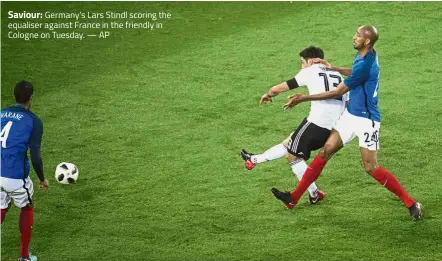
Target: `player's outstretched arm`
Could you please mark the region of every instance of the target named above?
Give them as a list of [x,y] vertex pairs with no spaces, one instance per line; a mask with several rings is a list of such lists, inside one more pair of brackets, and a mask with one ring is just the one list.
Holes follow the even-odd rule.
[[333,66],[325,60],[318,58],[313,58],[313,63],[319,63],[324,65],[325,67],[330,69],[334,71],[337,71],[343,75],[348,76],[351,74],[352,70],[351,68],[338,67],[334,66]]
[[343,75],[348,76],[351,74],[352,70],[351,68],[345,68],[341,67],[331,66],[330,69],[334,71],[336,71]]
[[340,97],[346,93],[350,90],[344,83],[345,82],[341,82],[337,87],[336,89],[318,94],[311,95],[295,94],[288,97],[289,98],[289,102],[284,105],[282,108],[286,110],[292,108],[298,104],[302,102],[320,100],[324,100],[336,98]]
[[284,82],[272,87],[261,97],[260,104],[265,104],[269,102],[272,102],[272,97],[274,97],[278,95],[283,92],[290,90],[288,85],[287,82]]

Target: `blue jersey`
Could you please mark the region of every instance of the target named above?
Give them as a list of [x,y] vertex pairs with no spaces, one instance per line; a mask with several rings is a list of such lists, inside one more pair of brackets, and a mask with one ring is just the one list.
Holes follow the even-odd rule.
[[347,108],[348,112],[356,116],[367,118],[379,122],[381,121],[380,111],[378,107],[379,75],[380,70],[379,67],[377,54],[374,50],[370,50],[364,57],[361,57],[357,54],[352,66],[352,71],[350,76],[344,80],[345,85],[350,89],[350,97],[349,104]]
[[30,165],[27,155],[28,148],[39,148],[41,144],[43,129],[42,121],[33,113],[29,110],[17,104],[17,105],[5,108],[1,110],[1,131],[0,135],[1,151],[1,177],[5,177],[15,179],[23,179],[29,176]]

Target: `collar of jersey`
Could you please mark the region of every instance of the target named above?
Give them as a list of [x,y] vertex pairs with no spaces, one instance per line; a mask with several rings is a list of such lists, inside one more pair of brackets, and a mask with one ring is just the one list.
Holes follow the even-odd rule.
[[366,57],[370,54],[373,53],[374,55],[375,51],[376,50],[372,49],[369,51],[362,57],[359,55],[359,51],[357,54],[356,60],[364,59]]
[[14,107],[18,107],[26,109],[24,105],[16,103],[14,106]]

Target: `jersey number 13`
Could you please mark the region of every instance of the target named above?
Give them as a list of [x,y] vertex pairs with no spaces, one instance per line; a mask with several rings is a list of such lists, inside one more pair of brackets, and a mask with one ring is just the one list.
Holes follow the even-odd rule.
[[[342,77],[338,75],[328,74],[328,75],[325,73],[319,73],[319,76],[324,78],[324,83],[325,91],[330,91],[330,88],[329,81],[331,82],[334,88],[336,88],[342,81]],[[342,97],[338,97],[334,99],[341,100],[342,100]]]

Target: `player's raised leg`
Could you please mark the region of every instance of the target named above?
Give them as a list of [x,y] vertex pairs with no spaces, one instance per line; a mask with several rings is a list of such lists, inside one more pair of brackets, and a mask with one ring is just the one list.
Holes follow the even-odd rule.
[[249,153],[244,149],[243,148],[240,154],[243,159],[245,162],[245,167],[250,170],[254,168],[257,164],[265,162],[270,161],[284,157],[287,153],[287,148],[281,143],[270,148],[263,153],[254,155],[256,154]]
[[377,158],[377,151],[361,147],[360,149],[364,170],[386,188],[400,198],[408,209],[413,220],[418,220],[422,218],[422,207],[420,203],[411,198],[407,192],[400,183],[394,175],[387,170],[378,165]]

